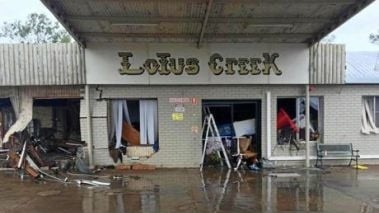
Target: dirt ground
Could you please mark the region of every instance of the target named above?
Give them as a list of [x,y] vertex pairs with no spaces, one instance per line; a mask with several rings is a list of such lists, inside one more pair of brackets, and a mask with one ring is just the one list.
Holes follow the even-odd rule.
[[[379,166],[369,166],[368,170],[357,170],[347,167],[330,167],[323,170],[296,168],[284,168],[257,172],[241,170],[240,172],[229,171],[225,169],[213,169],[205,168],[201,174],[198,169],[160,169],[152,171],[128,171],[124,172],[112,171],[103,172],[95,176],[79,176],[69,175],[68,183],[62,183],[49,180],[33,180],[27,177],[21,180],[15,171],[1,171],[0,176],[0,212],[9,213],[80,213],[105,213],[140,212],[144,213],[159,212],[167,213],[176,212],[184,213],[219,212],[237,213],[248,212],[325,212],[342,213],[355,212],[364,213],[379,212]],[[74,179],[94,179],[98,181],[111,182],[111,186],[102,186],[96,187],[74,183]]]

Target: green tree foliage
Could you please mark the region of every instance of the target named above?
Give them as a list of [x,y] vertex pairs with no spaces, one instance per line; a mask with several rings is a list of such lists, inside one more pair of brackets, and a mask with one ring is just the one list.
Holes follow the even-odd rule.
[[49,19],[46,15],[42,14],[33,13],[28,15],[25,21],[18,20],[11,22],[4,22],[0,27],[0,38],[3,37],[3,38],[12,42],[23,43],[66,43],[71,42],[71,38],[69,34],[65,30],[61,28],[58,22],[54,22]]
[[336,37],[335,35],[331,34],[325,37],[321,40],[321,43],[333,43],[335,41]]

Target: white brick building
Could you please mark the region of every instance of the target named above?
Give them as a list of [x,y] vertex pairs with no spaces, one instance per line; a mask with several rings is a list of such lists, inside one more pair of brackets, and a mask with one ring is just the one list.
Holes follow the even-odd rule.
[[[285,73],[283,82],[263,85],[258,83],[245,83],[239,84],[238,80],[215,84],[211,82],[198,84],[194,83],[192,79],[188,77],[188,82],[181,85],[173,84],[170,76],[166,77],[167,83],[160,82],[156,83],[133,83],[134,76],[120,76],[115,85],[111,85],[101,82],[107,82],[106,76],[98,78],[93,76],[102,76],[92,69],[98,65],[90,58],[92,53],[86,55],[88,63],[92,63],[87,69],[87,75],[93,75],[88,78],[98,82],[90,88],[90,105],[92,124],[94,160],[94,164],[112,164],[108,148],[109,143],[110,117],[111,110],[108,105],[113,99],[136,100],[152,99],[157,100],[159,147],[159,151],[153,154],[152,146],[150,151],[146,151],[147,147],[133,147],[123,159],[130,163],[131,156],[137,155],[141,158],[132,162],[141,162],[163,167],[199,167],[202,151],[202,139],[201,129],[204,116],[204,104],[218,102],[225,104],[236,104],[244,102],[257,104],[258,109],[254,115],[257,134],[254,138],[259,156],[275,161],[281,164],[302,164],[305,159],[305,136],[298,135],[299,146],[298,150],[286,143],[278,143],[277,115],[280,105],[280,100],[284,100],[284,107],[293,107],[297,105],[286,106],[288,103],[306,95],[306,85],[310,85],[310,96],[318,99],[317,125],[316,129],[320,136],[316,141],[310,141],[310,159],[315,160],[315,143],[352,143],[354,148],[360,149],[361,158],[368,162],[374,163],[378,157],[379,146],[375,146],[379,136],[374,134],[365,135],[361,133],[362,119],[362,101],[365,96],[379,96],[378,85],[348,85],[344,83],[345,70],[343,64],[345,60],[344,46],[340,45],[320,45],[310,50],[312,52],[329,48],[330,52],[311,56],[311,71],[300,72],[300,76],[305,73],[308,84],[299,83],[285,84],[286,80]],[[178,103],[171,102],[171,98],[196,99],[195,105],[190,101],[182,104],[185,109],[183,113],[184,121],[174,121],[172,116]],[[87,139],[85,100],[82,100],[81,122],[83,140]],[[106,75],[120,75],[115,70],[114,73],[106,72]],[[155,76],[149,76],[149,82],[155,81]],[[121,61],[117,64],[111,69],[116,70]],[[267,107],[268,101],[271,106],[267,114]],[[134,63],[140,61],[136,54]],[[140,156],[145,155],[152,156],[146,159]],[[131,85],[123,84],[121,78]],[[217,118],[215,123],[220,124]],[[336,163],[345,163],[343,160]],[[296,119],[292,114],[291,119]],[[266,122],[270,119],[269,126]],[[89,46],[89,52],[93,51]]]
[[[307,163],[314,158],[314,143],[352,143],[355,148],[360,149],[361,158],[374,162],[379,158],[378,134],[362,134],[363,103],[377,104],[378,84],[345,85],[345,51],[343,45],[323,45],[317,42],[374,0],[356,1],[242,1],[198,1],[171,0],[123,1],[117,2],[99,1],[41,0],[58,19],[82,48],[71,48],[77,57],[65,57],[67,52],[56,54],[54,49],[43,48],[35,53],[41,55],[39,62],[33,66],[15,65],[13,60],[0,61],[5,78],[0,79],[1,86],[32,86],[59,85],[72,86],[77,93],[81,87],[80,114],[81,139],[88,143],[89,164],[94,165],[112,165],[119,155],[118,149],[127,153],[121,156],[126,163],[132,160],[162,167],[199,167],[202,150],[202,122],[208,108],[214,115],[219,128],[234,128],[225,134],[231,137],[236,136],[235,122],[247,121],[251,123],[248,135],[253,138],[254,150],[259,156],[283,163]],[[66,67],[60,63],[52,63],[48,56],[63,56],[63,62],[71,61]],[[278,116],[297,125],[286,129],[280,125]],[[5,56],[14,53],[7,48],[0,47]],[[290,145],[288,137],[296,138],[296,146]],[[371,107],[371,114],[375,117],[378,113],[375,107]],[[21,72],[9,72],[14,67],[20,68]],[[37,69],[25,69],[44,67],[40,73]]]

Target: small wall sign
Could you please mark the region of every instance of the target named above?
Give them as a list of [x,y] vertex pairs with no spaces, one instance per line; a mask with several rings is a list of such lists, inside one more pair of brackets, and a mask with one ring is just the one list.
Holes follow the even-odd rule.
[[175,121],[183,121],[184,119],[184,114],[183,113],[175,112],[173,113],[172,114],[172,120]]
[[185,112],[185,107],[182,105],[176,105],[174,109],[174,112],[183,113]]
[[179,103],[183,104],[186,103],[190,103],[191,101],[191,99],[187,97],[173,97],[169,98],[169,103]]

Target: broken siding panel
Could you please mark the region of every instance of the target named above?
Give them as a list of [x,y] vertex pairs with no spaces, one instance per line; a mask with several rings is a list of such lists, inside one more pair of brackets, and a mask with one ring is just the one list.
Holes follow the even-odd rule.
[[0,90],[0,98],[7,98],[13,95],[14,94],[15,94],[16,89],[13,87],[1,87]]
[[345,63],[346,59],[345,46],[341,44],[316,44],[310,48],[310,84],[345,84]]
[[25,87],[20,87],[19,89],[20,91],[24,91],[24,93],[34,98],[48,99],[55,98],[80,98],[81,96],[80,92],[81,86],[37,86],[39,87],[33,86],[29,86]]
[[17,96],[21,94],[24,94],[34,98],[46,99],[67,98],[81,98],[81,90],[82,86],[77,85],[75,86],[28,86],[20,87],[8,86],[0,87],[0,98],[5,98]]
[[75,43],[70,43],[66,44],[0,44],[0,86],[12,86],[35,85],[80,85],[85,84],[84,61],[84,50]]

